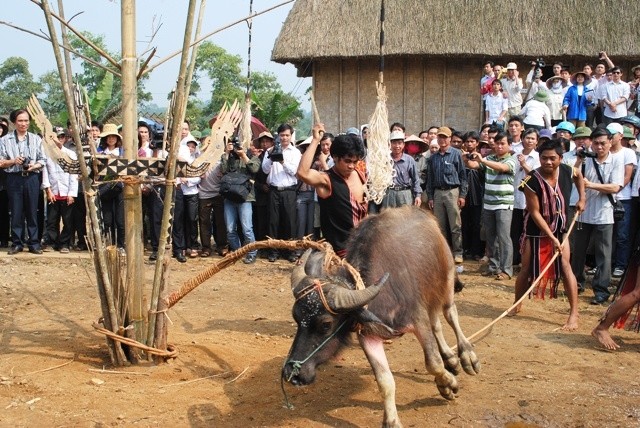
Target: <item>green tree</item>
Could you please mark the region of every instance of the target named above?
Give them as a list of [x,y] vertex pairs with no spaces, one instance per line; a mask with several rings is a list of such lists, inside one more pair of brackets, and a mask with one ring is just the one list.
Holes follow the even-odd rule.
[[54,125],[66,126],[66,122],[68,118],[67,110],[61,83],[58,73],[55,71],[50,71],[40,76],[39,81],[42,88],[39,97],[40,103],[47,116]]
[[251,77],[252,99],[252,113],[256,117],[269,129],[274,129],[281,124],[286,122],[296,126],[304,114],[300,107],[300,102],[293,96],[284,92],[273,73],[265,72],[254,72]]
[[0,114],[5,114],[18,108],[26,108],[28,99],[30,98],[32,93],[39,93],[43,86],[38,82],[34,80],[29,68],[28,62],[24,58],[18,57],[8,57],[0,66]]

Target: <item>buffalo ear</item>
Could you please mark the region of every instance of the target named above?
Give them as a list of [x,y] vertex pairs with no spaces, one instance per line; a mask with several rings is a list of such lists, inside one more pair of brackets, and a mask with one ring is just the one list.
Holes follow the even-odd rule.
[[367,309],[361,308],[352,313],[356,321],[364,326],[367,331],[373,332],[381,337],[398,336],[399,334],[392,328],[383,323],[376,315]]
[[306,275],[311,277],[320,278],[326,276],[326,273],[324,269],[324,264],[326,252],[322,251],[313,251],[308,258],[305,264],[304,269]]

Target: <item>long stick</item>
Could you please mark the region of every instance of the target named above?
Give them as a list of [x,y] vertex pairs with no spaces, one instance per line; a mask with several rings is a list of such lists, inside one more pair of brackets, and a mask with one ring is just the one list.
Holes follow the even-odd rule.
[[[57,47],[60,47],[70,52],[95,66],[100,68],[119,77],[121,76],[120,72],[112,69],[101,64],[71,48],[62,44],[58,43],[57,41],[53,41]],[[48,42],[52,42],[51,39],[34,32],[18,26],[12,24],[5,21],[0,20],[0,24],[2,24],[20,31],[25,32],[32,35],[42,39]]]
[[[560,255],[560,251],[558,249],[551,259],[528,289],[512,306],[507,309],[499,316],[484,327],[467,338],[471,341],[485,331],[490,328],[503,318],[508,315],[509,312],[525,300],[529,294],[531,292],[544,276],[545,273],[549,270],[556,258]],[[567,242],[578,217],[578,215],[576,214],[561,245],[562,248]]]
[[[114,59],[105,51],[96,45],[79,31],[69,24],[62,18],[56,14],[50,11],[50,15],[59,21],[63,25],[72,31],[77,37],[88,45],[104,58],[118,69],[120,69],[120,64]],[[37,5],[42,8],[45,2],[37,0],[29,0],[33,3]]]
[[[105,326],[114,332],[118,331],[117,318],[111,285],[107,272],[107,265],[104,253],[104,244],[102,240],[95,202],[95,193],[91,187],[88,170],[85,162],[80,160],[79,164],[85,190],[85,196],[91,223],[91,229],[95,246],[94,257],[94,262],[97,271],[98,289],[101,296],[101,305]],[[62,58],[58,48],[56,32],[47,0],[42,0],[42,8],[46,20],[61,81],[73,133],[73,137],[76,142],[81,141],[75,109],[75,104],[67,81]],[[107,344],[110,351],[112,362],[117,365],[122,365],[127,360],[120,344],[107,338]],[[81,144],[76,144],[78,159],[83,159],[82,148]]]
[[[187,62],[189,54],[190,39],[192,34],[196,0],[190,0],[188,9],[183,42],[183,47],[176,89],[176,102],[170,136],[171,147],[168,159],[165,193],[158,254],[158,261],[155,268],[154,283],[156,298],[152,300],[152,304],[156,301],[160,293],[161,275],[161,262],[165,257],[166,244],[168,239],[175,186],[176,159],[178,154],[180,129],[184,120],[189,92],[186,86],[187,78]],[[162,333],[155,330],[155,321],[151,330],[152,322],[148,323],[147,344],[151,345],[154,337],[158,337]],[[154,314],[152,316],[163,316],[163,314]]]
[[310,93],[310,98],[314,123],[314,124],[318,124],[321,123],[319,114],[315,100],[313,89]]
[[[238,20],[217,29],[203,36],[198,38],[192,43],[186,47],[187,49],[195,45],[200,43],[211,36],[215,34],[260,15],[264,14],[294,1],[296,0],[288,0],[269,8]],[[169,55],[162,59],[157,63],[150,67],[145,71],[145,74],[150,72],[157,67],[167,61],[174,57],[183,52],[183,50],[178,50]]]

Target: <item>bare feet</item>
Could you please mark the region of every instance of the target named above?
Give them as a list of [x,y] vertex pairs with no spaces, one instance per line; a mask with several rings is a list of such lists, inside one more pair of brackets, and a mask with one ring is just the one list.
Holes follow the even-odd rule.
[[522,304],[518,304],[518,305],[508,312],[506,316],[511,317],[513,317],[517,315],[521,310]]
[[573,331],[577,330],[578,326],[578,315],[571,314],[566,322],[561,329],[563,331]]
[[611,350],[616,350],[620,348],[620,347],[611,337],[607,329],[600,329],[599,327],[595,327],[591,333],[606,349]]

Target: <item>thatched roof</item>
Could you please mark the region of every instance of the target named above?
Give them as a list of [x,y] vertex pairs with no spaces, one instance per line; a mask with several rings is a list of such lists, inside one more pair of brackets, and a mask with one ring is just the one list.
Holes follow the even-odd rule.
[[[492,0],[385,0],[385,55],[407,55],[451,56],[472,58],[511,57],[530,58],[540,56],[550,59],[570,56],[596,59],[599,51],[605,50],[612,59],[639,59],[640,53],[637,42],[640,4],[637,0]],[[291,62],[298,65],[318,59],[378,56],[380,0],[297,0],[284,23],[272,53],[272,60],[281,63]]]

